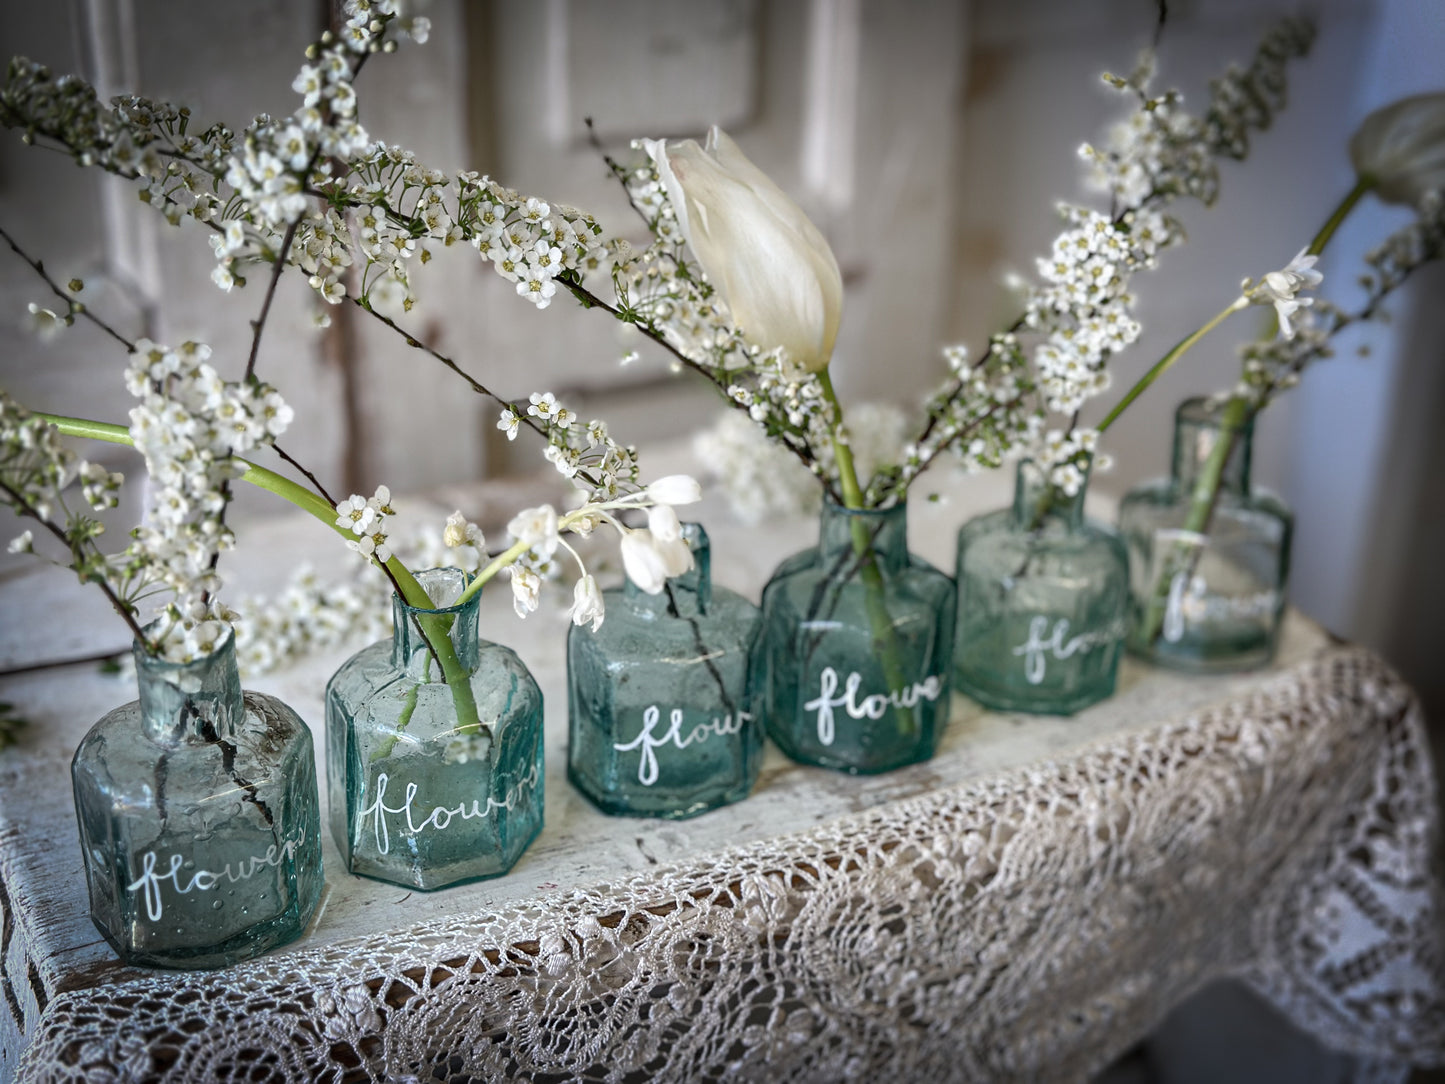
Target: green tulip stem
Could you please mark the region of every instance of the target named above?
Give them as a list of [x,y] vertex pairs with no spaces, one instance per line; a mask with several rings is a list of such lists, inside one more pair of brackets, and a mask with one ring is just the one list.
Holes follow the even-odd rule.
[[[454,615],[433,613],[418,616],[420,628],[441,666],[444,680],[452,690],[460,732],[475,735],[484,729],[479,719],[468,672],[458,656],[450,636]],[[336,511],[326,499],[289,478],[241,458],[247,469],[241,479],[269,491],[312,515],[344,538],[351,538],[351,532],[336,525]],[[65,435],[135,447],[126,426],[58,415],[36,413]],[[422,586],[397,557],[393,556],[384,563],[408,606],[421,610],[433,609],[435,604]]]
[[[874,640],[890,692],[904,689],[908,682],[895,629],[887,609],[883,575],[869,536],[868,526],[862,517],[854,516],[849,518],[852,549],[859,562],[859,574],[865,590],[864,600]],[[831,437],[845,508],[856,511],[864,509],[864,500],[850,446],[840,435],[843,425],[843,413],[826,366],[816,374],[825,398],[833,411]],[[914,709],[895,706],[894,713],[901,734],[910,735],[917,733],[919,725]]]

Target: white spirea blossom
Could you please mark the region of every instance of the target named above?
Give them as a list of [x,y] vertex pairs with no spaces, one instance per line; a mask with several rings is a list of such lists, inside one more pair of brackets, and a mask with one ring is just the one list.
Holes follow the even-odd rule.
[[[1182,240],[1183,230],[1167,211],[1180,196],[1211,204],[1219,192],[1218,159],[1245,157],[1251,131],[1265,128],[1284,103],[1286,62],[1307,52],[1315,31],[1306,20],[1286,19],[1266,35],[1248,69],[1232,68],[1212,84],[1212,94],[1202,117],[1186,112],[1179,92],[1150,93],[1154,63],[1149,53],[1128,79],[1106,74],[1105,82],[1132,100],[1134,108],[1100,146],[1086,144],[1079,150],[1094,186],[1110,196],[1109,214],[1070,203],[1059,207],[1065,226],[1046,257],[1037,259],[1038,284],[1028,289],[1024,318],[1008,333],[995,336],[978,363],[957,362],[957,387],[977,382],[973,397],[942,392],[930,406],[930,436],[905,459],[905,479],[911,463],[927,466],[941,441],[952,443],[968,467],[997,466],[1003,456],[1029,453],[1050,473],[1051,481],[1072,496],[1081,484],[1097,433],[1078,428],[1077,415],[1089,402],[1110,389],[1109,359],[1138,341],[1142,328],[1134,315],[1133,274],[1156,267],[1159,254]],[[1045,433],[1042,417],[1026,406],[1035,394],[1045,411],[1069,417],[1069,430]],[[960,413],[955,403],[987,402],[991,383],[996,401],[982,413]],[[1022,365],[1031,347],[1031,365]]]
[[[237,658],[243,677],[258,675],[295,662],[307,655],[356,643],[371,642],[390,635],[392,584],[372,561],[357,562],[354,572],[324,582],[306,565],[294,572],[283,589],[275,597],[247,596],[237,601],[234,624]],[[456,567],[467,573],[475,573],[481,564],[480,539],[455,546],[447,545],[442,532],[423,528],[418,534],[393,539],[391,544],[408,568]]]
[[639,472],[635,447],[620,445],[610,437],[607,425],[599,419],[590,420],[585,426],[577,422],[575,413],[549,392],[531,393],[525,409],[520,403],[502,410],[497,426],[513,440],[524,423],[545,438],[544,458],[592,502],[604,502],[636,492]]
[[207,345],[189,341],[172,350],[144,338],[136,343],[125,375],[128,389],[139,401],[130,413],[130,434],[137,451],[143,455],[151,482],[144,523],[134,531],[129,557],[154,570],[157,580],[175,596],[163,613],[155,634],[162,655],[173,661],[188,661],[204,655],[214,632],[210,625],[226,615],[214,599],[222,581],[215,570],[218,555],[234,545],[234,535],[224,523],[224,510],[230,498],[230,484],[246,470],[237,458],[283,433],[291,412],[274,388],[255,380],[225,382],[208,362],[212,352]]
[[694,438],[693,446],[699,460],[721,485],[733,513],[745,523],[756,524],[785,516],[815,514],[821,502],[821,491],[814,477],[794,456],[774,442],[746,416],[729,411]]
[[336,505],[336,526],[343,531],[349,531],[354,537],[346,540],[347,547],[368,560],[373,559],[383,564],[392,558],[392,550],[388,543],[387,519],[395,514],[390,504],[391,498],[389,488],[383,485],[378,487],[370,499],[355,493]]
[[[763,431],[735,411],[721,414],[713,425],[695,435],[693,449],[710,477],[718,480],[733,512],[745,523],[755,524],[780,517],[815,514],[822,498],[814,476],[792,455],[768,439]],[[904,434],[908,421],[902,411],[890,404],[864,402],[849,407],[844,436],[850,446],[860,478],[868,477],[891,464],[898,463],[903,454]]]

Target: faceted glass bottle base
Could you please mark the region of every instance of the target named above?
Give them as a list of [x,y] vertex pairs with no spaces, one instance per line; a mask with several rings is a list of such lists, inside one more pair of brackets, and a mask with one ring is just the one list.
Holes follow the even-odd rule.
[[1235,432],[1206,520],[1201,520],[1195,498],[1207,463],[1221,454],[1225,437],[1216,403],[1189,399],[1177,410],[1172,477],[1135,486],[1120,504],[1119,526],[1129,549],[1131,580],[1129,650],[1155,664],[1194,673],[1230,672],[1267,666],[1274,659],[1285,609],[1294,517],[1276,496],[1250,487],[1252,419]]
[[956,592],[952,579],[907,552],[905,506],[880,510],[851,510],[827,503],[822,517],[819,545],[783,561],[763,592],[763,632],[759,639],[751,677],[753,710],[762,716],[769,736],[793,760],[853,774],[876,774],[932,758],[948,721]]
[[649,595],[631,583],[605,592],[607,618],[599,628],[573,627],[568,636],[569,733],[568,776],[575,787],[604,813],[621,816],[686,819],[747,797],[761,765],[763,733],[747,704],[747,671],[750,653],[760,625],[760,610],[732,591],[711,586],[709,543],[699,524],[686,524],[682,534],[694,556],[694,569],[668,581],[658,595]]
[[958,596],[954,675],[956,688],[989,709],[1070,716],[1114,694],[1125,634],[1129,584],[1127,551],[1117,532],[1084,516],[1085,486],[1070,494],[1053,485],[1043,468],[1026,459],[1018,465],[1014,507],[973,518],[958,531],[956,570]]
[[[393,599],[393,639],[365,647],[337,670],[326,689],[327,772],[331,830],[350,873],[425,891],[501,876],[510,870],[541,831],[544,814],[542,695],[530,672],[511,649],[479,639],[478,630],[479,594],[457,604],[468,578],[455,568],[423,571],[417,577],[438,607],[427,611]],[[443,680],[438,658],[449,647],[455,660],[456,688]]]
[[126,963],[181,969],[215,968],[243,962],[299,937],[309,923],[322,891],[319,808],[311,740],[306,726],[283,703],[256,693],[245,693],[246,718],[233,737],[208,743],[156,744],[142,731],[140,705],[128,704],[104,717],[80,744],[71,769],[94,926]]

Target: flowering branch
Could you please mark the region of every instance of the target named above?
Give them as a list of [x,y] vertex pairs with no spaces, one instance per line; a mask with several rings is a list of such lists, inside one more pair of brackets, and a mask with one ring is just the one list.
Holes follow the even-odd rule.
[[46,284],[54,295],[67,305],[67,321],[78,315],[86,319],[129,351],[133,350],[134,344],[118,332],[113,327],[90,311],[89,307],[72,297],[85,285],[78,279],[71,279],[69,292],[63,289],[46,271],[42,262],[29,256],[4,228],[0,226],[0,235],[14,253],[34,271]]
[[[125,601],[103,575],[93,569],[95,557],[93,546],[87,547],[88,536],[72,530],[68,531],[55,523],[21,491],[14,488],[4,479],[0,479],[0,493],[18,514],[33,519],[65,546],[71,555],[71,568],[80,574],[82,580],[94,583],[102,592],[118,615],[124,620],[137,642],[146,643],[146,637],[135,617],[135,606]],[[12,551],[29,548],[30,540],[23,534],[24,545],[11,547]]]
[[[1242,158],[1247,152],[1250,131],[1267,127],[1284,100],[1286,62],[1309,51],[1314,27],[1303,20],[1285,20],[1266,35],[1247,71],[1231,70],[1213,84],[1210,104],[1201,118],[1184,111],[1179,93],[1150,94],[1154,63],[1148,53],[1128,79],[1106,74],[1105,82],[1134,99],[1137,108],[1101,148],[1086,144],[1079,153],[1111,200],[1108,215],[1072,205],[1060,208],[1069,228],[1055,240],[1051,257],[1037,261],[1043,285],[1032,290],[1023,316],[1002,335],[994,337],[978,363],[967,369],[951,359],[956,374],[931,401],[928,420],[908,456],[899,480],[903,483],[929,465],[944,447],[955,447],[967,467],[997,465],[1002,453],[1033,444],[1032,454],[1064,493],[1076,493],[1102,430],[1079,427],[1083,404],[1109,388],[1108,360],[1139,338],[1129,280],[1134,272],[1156,267],[1158,254],[1182,240],[1182,228],[1164,212],[1181,195],[1211,204],[1218,194],[1218,157]],[[960,394],[971,377],[1005,351],[1005,374],[1023,365],[1016,336],[1022,332],[1043,337],[1033,351],[1034,378],[1014,377],[1030,391],[1036,386],[1048,411],[1068,416],[1065,428],[1040,434],[1042,414],[1031,415],[1020,406],[1006,411],[986,442],[965,441],[940,425],[969,400]],[[1154,373],[1154,377],[1179,357],[1189,344]]]

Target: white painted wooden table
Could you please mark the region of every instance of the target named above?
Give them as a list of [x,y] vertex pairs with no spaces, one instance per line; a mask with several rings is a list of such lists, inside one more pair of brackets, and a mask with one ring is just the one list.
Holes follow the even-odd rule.
[[[1320,1038],[1381,1065],[1444,1057],[1438,979],[1419,978],[1439,956],[1434,885],[1425,861],[1435,821],[1434,790],[1410,696],[1384,666],[1292,614],[1274,670],[1194,679],[1125,662],[1117,698],[1070,719],[989,714],[956,695],[950,728],[934,761],[875,778],[855,778],[791,764],[772,747],[750,800],[681,824],[604,817],[565,782],[564,612],[554,605],[519,623],[503,590],[483,598],[483,633],[517,648],[547,696],[546,829],[508,877],[429,894],[345,875],[331,839],[325,841],[327,888],[313,926],[300,941],[261,960],[213,974],[150,972],[121,966],[89,922],[69,785],[68,758],[86,728],[135,689],[81,665],[0,680],[0,695],[33,721],[20,749],[0,757],[0,882],[3,936],[0,1072],[39,1079],[222,1079],[244,1067],[252,1079],[620,1079],[833,1079],[893,1072],[916,1079],[1084,1079],[1142,1036],[1170,1007],[1211,977],[1242,975]],[[120,624],[61,574],[19,572],[0,583],[0,668],[124,645]],[[773,565],[815,537],[807,519],[743,528],[711,497],[698,514],[712,535],[715,580],[755,597]],[[277,585],[300,554],[321,568],[338,565],[335,538],[305,518],[282,518],[243,531],[230,577],[248,590]],[[914,500],[909,524],[914,551],[950,570],[953,532],[968,517],[1009,500],[1009,478],[941,482],[945,501]],[[1378,868],[1345,870],[1388,912],[1320,926],[1345,879],[1339,856],[1363,824],[1394,847],[1395,895],[1378,887]],[[286,700],[319,731],[324,681],[354,646],[247,683]],[[498,487],[402,503],[402,515],[429,515],[511,499]],[[1396,1000],[1362,1002],[1310,945],[1323,945]],[[1380,938],[1401,942],[1381,964]],[[1416,999],[1402,1010],[1394,987]]]

